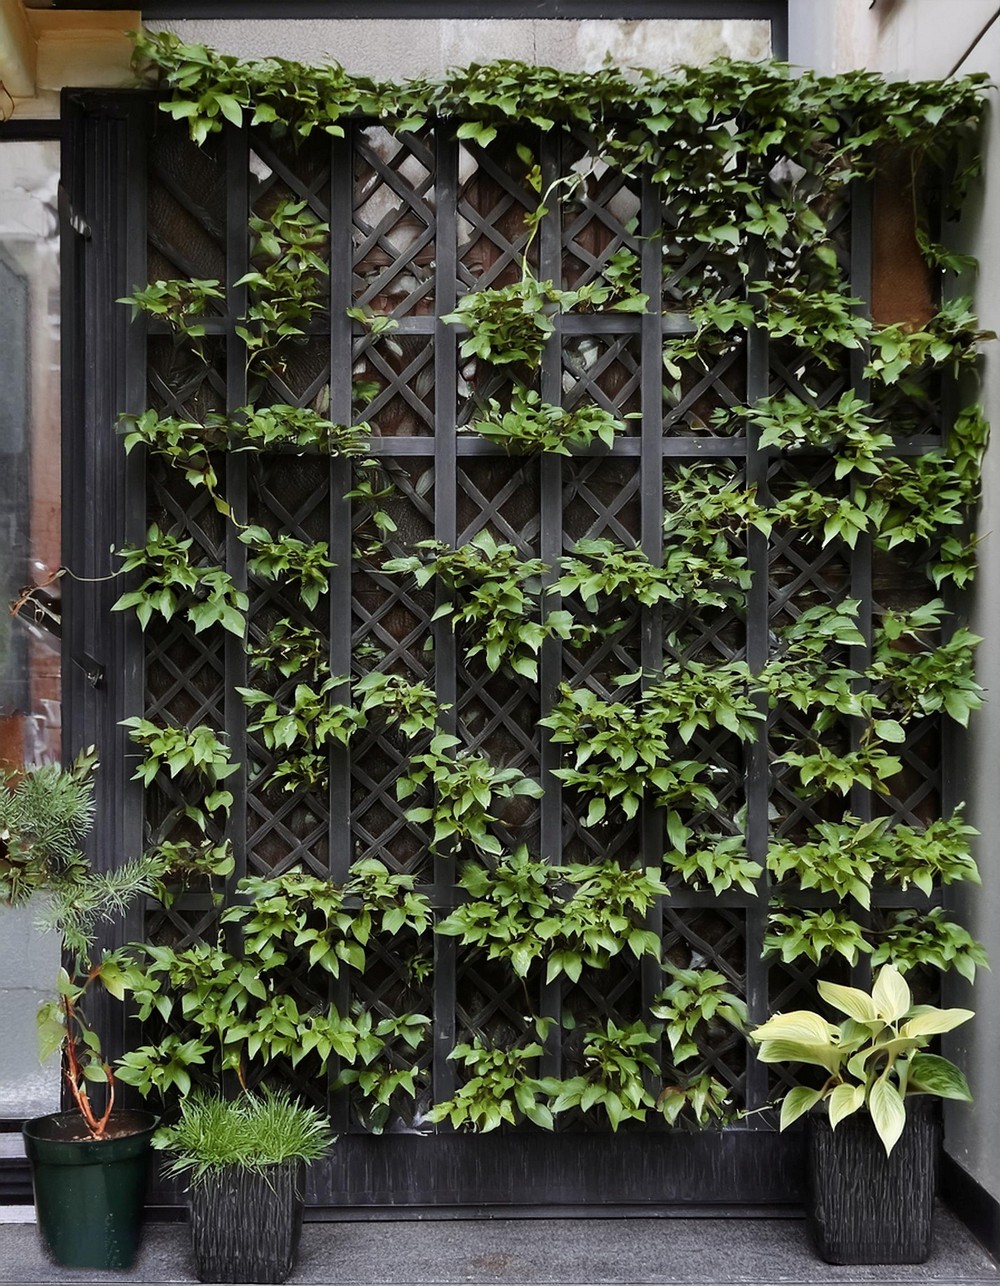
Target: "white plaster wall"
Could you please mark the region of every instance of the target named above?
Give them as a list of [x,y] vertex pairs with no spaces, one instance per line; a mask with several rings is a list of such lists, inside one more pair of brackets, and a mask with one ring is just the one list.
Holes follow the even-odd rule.
[[[976,1102],[973,1106],[948,1105],[945,1149],[993,1196],[1000,1200],[1000,1059],[996,1056],[1000,1029],[1000,869],[993,843],[1000,834],[1000,557],[1000,343],[984,345],[980,388],[966,390],[967,401],[979,398],[994,429],[994,445],[986,456],[981,516],[980,573],[970,604],[973,629],[985,638],[977,653],[977,677],[987,690],[987,705],[974,720],[961,748],[956,797],[967,801],[968,817],[981,833],[976,853],[983,877],[983,887],[959,886],[949,892],[949,903],[962,923],[984,943],[994,964],[994,972],[980,971],[974,988],[955,975],[948,975],[948,1002],[974,1009],[978,1018],[949,1038],[948,1053],[966,1070]],[[897,78],[930,79],[983,71],[1000,80],[1000,4],[992,0],[880,0],[873,10],[868,0],[791,0],[790,60],[827,71],[867,66]],[[976,280],[957,284],[956,293],[974,293],[976,311],[986,329],[1000,330],[1000,125],[995,89],[983,139],[983,174],[949,240],[981,261]]]
[[352,73],[388,79],[438,74],[452,67],[505,58],[566,69],[595,70],[608,59],[619,66],[646,66],[667,71],[681,63],[703,64],[723,55],[758,60],[770,56],[770,24],[766,21],[733,19],[655,20],[318,20],[244,21],[195,19],[145,23],[151,31],[170,29],[187,42],[203,43],[223,52],[249,58],[276,56],[306,62],[337,61]]
[[[1000,1059],[996,1056],[1000,1029],[1000,869],[994,845],[1000,832],[1000,790],[997,783],[1000,760],[1000,447],[1000,345],[996,342],[984,346],[982,381],[978,394],[993,428],[993,444],[986,457],[981,518],[980,571],[972,604],[972,628],[984,638],[977,655],[977,675],[987,691],[987,706],[973,722],[965,744],[964,788],[957,792],[968,800],[971,821],[982,833],[976,850],[984,884],[981,890],[959,885],[951,901],[963,923],[984,942],[994,966],[993,972],[979,971],[974,989],[956,982],[950,1000],[977,1010],[977,1019],[954,1034],[948,1053],[966,1069],[976,1101],[972,1110],[956,1107],[947,1113],[946,1149],[995,1197],[1000,1201]],[[983,177],[956,235],[956,245],[980,259],[978,277],[970,286],[982,325],[1000,333],[1000,149],[1000,122],[994,90],[983,140]],[[964,72],[985,71],[1000,78],[1000,23],[993,25],[959,69]]]
[[872,0],[789,0],[789,61],[830,73],[860,67],[881,71],[894,78],[944,78],[960,66],[977,35],[999,10],[996,0],[876,0],[873,6]]

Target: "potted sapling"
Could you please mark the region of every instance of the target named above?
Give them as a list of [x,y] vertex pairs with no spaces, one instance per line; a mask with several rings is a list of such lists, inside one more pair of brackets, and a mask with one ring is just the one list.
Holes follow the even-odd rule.
[[115,1075],[86,1016],[87,1002],[101,986],[118,1000],[124,997],[126,961],[118,951],[92,955],[97,924],[121,913],[135,896],[150,891],[162,867],[144,858],[107,873],[92,872],[80,848],[92,820],[94,759],[92,750],[81,755],[69,770],[50,764],[4,780],[0,816],[3,875],[7,900],[16,901],[33,891],[47,899],[40,923],[62,935],[67,964],[60,968],[53,997],[38,1012],[39,1051],[43,1058],[60,1054],[69,1110],[28,1120],[23,1127],[24,1145],[31,1170],[39,1233],[47,1255],[66,1267],[128,1268],[138,1249],[150,1143],[157,1119],[150,1113],[118,1106]]

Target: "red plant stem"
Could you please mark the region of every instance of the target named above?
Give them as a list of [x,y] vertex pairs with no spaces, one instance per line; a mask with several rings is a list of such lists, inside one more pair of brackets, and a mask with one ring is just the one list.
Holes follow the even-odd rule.
[[109,1065],[104,1064],[103,1069],[108,1083],[108,1101],[104,1113],[99,1117],[95,1114],[85,1087],[81,1084],[82,1074],[76,1050],[76,1039],[75,1035],[76,1017],[74,1007],[68,996],[63,996],[66,1031],[66,1054],[67,1064],[65,1076],[76,1105],[93,1138],[103,1138],[115,1102],[115,1086],[114,1077]]

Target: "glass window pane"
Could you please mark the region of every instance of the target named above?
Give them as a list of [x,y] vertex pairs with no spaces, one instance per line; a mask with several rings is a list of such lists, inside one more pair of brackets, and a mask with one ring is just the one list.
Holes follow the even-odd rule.
[[[26,585],[44,585],[61,565],[60,531],[59,278],[57,196],[60,145],[55,141],[0,142],[0,299],[4,300],[0,328],[0,590],[5,604],[17,599]],[[16,615],[0,611],[0,761],[12,763],[58,758],[60,751],[59,581],[34,596]]]

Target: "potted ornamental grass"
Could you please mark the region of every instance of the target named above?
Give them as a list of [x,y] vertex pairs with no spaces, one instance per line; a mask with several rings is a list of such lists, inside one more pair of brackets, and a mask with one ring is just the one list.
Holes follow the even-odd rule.
[[333,1142],[327,1118],[317,1109],[300,1103],[287,1092],[263,1090],[228,1099],[218,1093],[196,1092],[181,1100],[176,1122],[158,1128],[152,1144],[168,1156],[166,1177],[181,1177],[187,1180],[192,1243],[199,1280],[208,1282],[283,1283],[294,1267],[304,1212],[304,1177],[306,1164],[321,1157]]
[[114,1073],[86,1016],[87,1003],[99,987],[122,999],[125,962],[121,953],[92,954],[97,924],[121,913],[135,896],[151,890],[157,871],[148,858],[106,873],[93,873],[80,847],[93,821],[93,749],[83,752],[69,769],[49,764],[5,774],[0,782],[0,876],[3,899],[17,905],[34,896],[43,898],[40,926],[61,934],[67,962],[59,971],[53,997],[38,1012],[39,1051],[43,1059],[59,1054],[70,1110],[41,1116],[24,1123],[23,1140],[31,1171],[39,1232],[45,1252],[60,1265],[85,1268],[128,1268],[138,1248],[151,1138],[157,1120],[151,1113],[119,1107]]
[[803,1064],[821,1069],[816,1086],[797,1085],[783,1099],[780,1121],[782,1131],[805,1115],[807,1127],[807,1163],[810,1195],[807,1215],[816,1250],[827,1263],[923,1263],[930,1253],[940,1127],[935,1099],[972,1100],[964,1074],[950,1061],[926,1048],[937,1037],[973,1018],[972,1010],[914,1004],[909,986],[894,965],[885,965],[879,973],[871,993],[830,982],[818,982],[820,996],[845,1018],[837,1025],[810,1009],[778,1014],[750,1033],[763,1063]]

